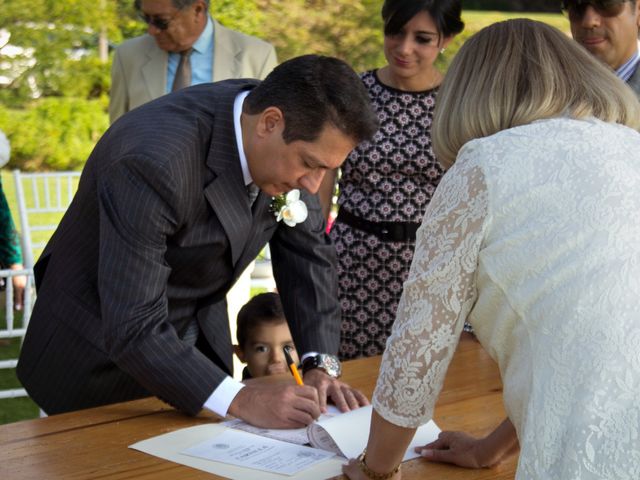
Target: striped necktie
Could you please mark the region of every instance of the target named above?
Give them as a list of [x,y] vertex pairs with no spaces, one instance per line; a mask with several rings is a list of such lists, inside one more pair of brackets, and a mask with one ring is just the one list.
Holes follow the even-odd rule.
[[191,85],[192,76],[192,72],[190,59],[193,49],[191,48],[182,52],[179,63],[174,79],[172,87],[172,92],[187,87]]
[[252,182],[247,186],[249,201],[249,206],[253,206],[254,203],[258,196],[260,191],[259,187]]

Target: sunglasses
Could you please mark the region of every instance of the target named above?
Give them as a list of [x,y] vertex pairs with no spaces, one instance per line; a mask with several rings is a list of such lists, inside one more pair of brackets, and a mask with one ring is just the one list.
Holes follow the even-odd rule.
[[166,18],[151,16],[141,12],[138,13],[139,18],[148,25],[156,28],[163,31],[168,29],[171,23],[176,17],[180,11],[177,12],[169,18]]
[[598,14],[603,17],[614,17],[619,15],[624,9],[624,5],[628,0],[562,0],[562,11],[568,16],[570,20],[580,20],[584,17],[587,7],[589,6],[593,7]]

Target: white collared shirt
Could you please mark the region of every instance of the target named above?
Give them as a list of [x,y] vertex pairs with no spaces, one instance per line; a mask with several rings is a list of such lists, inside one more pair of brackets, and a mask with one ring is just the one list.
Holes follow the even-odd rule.
[[[224,379],[222,383],[218,386],[204,403],[204,407],[223,417],[227,414],[230,405],[238,393],[245,385],[229,376]],[[236,143],[239,155],[245,186],[253,182],[250,174],[242,140],[241,116],[243,103],[250,91],[243,91],[237,95],[234,102],[233,115]]]

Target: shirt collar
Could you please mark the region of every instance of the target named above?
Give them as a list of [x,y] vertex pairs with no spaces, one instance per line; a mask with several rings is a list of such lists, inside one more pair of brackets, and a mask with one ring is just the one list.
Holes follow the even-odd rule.
[[241,167],[245,184],[247,186],[254,181],[253,180],[250,173],[246,156],[244,150],[242,139],[241,117],[243,104],[246,97],[249,93],[249,91],[242,91],[235,98],[233,110],[234,124],[237,148],[239,154]]
[[196,41],[192,46],[193,50],[199,53],[204,53],[210,50],[211,46],[213,43],[213,23],[210,16],[207,14],[207,23],[203,31]]
[[640,55],[637,49],[630,59],[617,69],[615,73],[620,78],[625,81],[629,79],[635,71],[639,61],[640,61]]

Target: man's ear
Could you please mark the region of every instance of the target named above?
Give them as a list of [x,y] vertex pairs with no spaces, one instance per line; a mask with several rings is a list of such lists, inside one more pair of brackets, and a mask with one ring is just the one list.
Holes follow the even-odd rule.
[[260,113],[257,125],[257,134],[263,137],[271,135],[279,130],[282,131],[284,128],[284,115],[280,109],[272,106],[273,107],[268,107]]
[[195,10],[196,14],[206,14],[207,10],[204,0],[200,0],[200,1],[195,2]]
[[242,363],[246,363],[244,352],[242,348],[238,345],[233,344],[234,353]]

